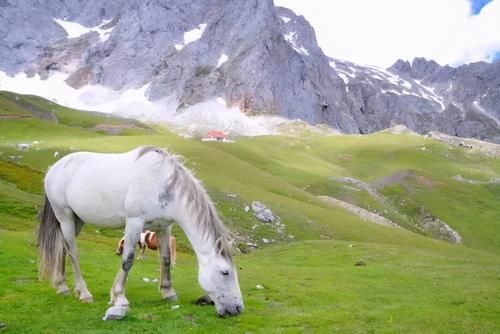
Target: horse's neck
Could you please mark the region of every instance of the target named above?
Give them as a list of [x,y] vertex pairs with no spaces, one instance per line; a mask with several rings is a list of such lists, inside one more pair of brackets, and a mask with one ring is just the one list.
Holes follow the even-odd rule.
[[215,241],[212,235],[206,235],[201,226],[197,221],[196,217],[187,210],[181,210],[177,222],[183,230],[188,238],[197,256],[198,260],[202,262],[210,256],[214,252],[215,246]]

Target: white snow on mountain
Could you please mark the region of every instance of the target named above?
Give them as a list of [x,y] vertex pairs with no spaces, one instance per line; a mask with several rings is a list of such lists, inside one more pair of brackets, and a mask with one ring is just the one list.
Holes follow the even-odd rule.
[[281,18],[284,23],[288,23],[290,20],[290,18],[289,17],[281,16]]
[[68,75],[59,72],[55,73],[45,80],[41,80],[38,75],[30,78],[24,73],[20,73],[12,77],[0,71],[0,89],[25,94],[37,95],[64,106],[84,110],[98,111],[118,116],[138,119],[142,121],[163,123],[183,134],[191,136],[215,129],[225,132],[247,136],[268,135],[276,134],[277,127],[294,121],[275,116],[249,116],[240,111],[238,107],[228,107],[224,97],[219,97],[189,107],[181,112],[177,111],[178,102],[174,95],[158,101],[149,101],[146,96],[149,85],[148,84],[136,89],[129,89],[117,91],[98,85],[88,85],[76,90],[64,83]]
[[303,47],[303,45],[298,46],[297,43],[297,41],[296,32],[291,32],[287,34],[285,34],[283,35],[284,39],[291,44],[291,45],[295,51],[301,54],[308,55],[310,55],[309,54],[308,50]]
[[67,33],[67,38],[76,38],[93,31],[98,33],[100,38],[102,42],[106,41],[108,39],[113,28],[104,29],[100,28],[112,20],[104,20],[99,26],[93,27],[86,27],[78,23],[64,20],[60,19],[54,19],[54,21],[60,25]]
[[217,68],[218,68],[228,60],[228,56],[226,54],[222,54],[218,60]]
[[199,24],[198,28],[193,29],[184,33],[183,38],[183,43],[181,44],[177,44],[176,43],[175,48],[180,51],[183,48],[188,44],[196,41],[201,38],[207,26],[207,24]]

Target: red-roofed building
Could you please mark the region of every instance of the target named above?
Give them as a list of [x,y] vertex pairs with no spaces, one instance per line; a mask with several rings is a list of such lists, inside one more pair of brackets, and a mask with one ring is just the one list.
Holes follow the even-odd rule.
[[227,135],[220,131],[216,130],[213,130],[208,132],[208,138],[215,140],[223,140],[228,137],[227,136]]
[[206,138],[202,138],[202,141],[220,141],[228,143],[233,143],[234,141],[235,140],[230,140],[228,139],[226,134],[221,131],[216,130],[212,130],[207,133],[207,137]]

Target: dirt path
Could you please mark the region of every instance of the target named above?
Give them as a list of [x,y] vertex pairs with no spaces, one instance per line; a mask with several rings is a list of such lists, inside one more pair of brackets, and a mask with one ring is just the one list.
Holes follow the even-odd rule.
[[326,203],[344,208],[349,211],[355,214],[363,220],[369,222],[390,227],[397,228],[400,226],[395,223],[380,215],[357,206],[337,199],[329,196],[318,196],[318,199]]

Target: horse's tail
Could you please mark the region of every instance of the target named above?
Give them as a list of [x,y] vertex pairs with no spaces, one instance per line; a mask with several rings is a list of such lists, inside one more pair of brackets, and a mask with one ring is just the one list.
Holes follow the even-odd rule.
[[39,216],[40,220],[40,225],[38,231],[38,245],[40,258],[39,267],[39,278],[47,278],[55,285],[62,279],[61,275],[64,271],[64,261],[67,251],[60,224],[55,215],[51,205],[46,195],[44,206]]

